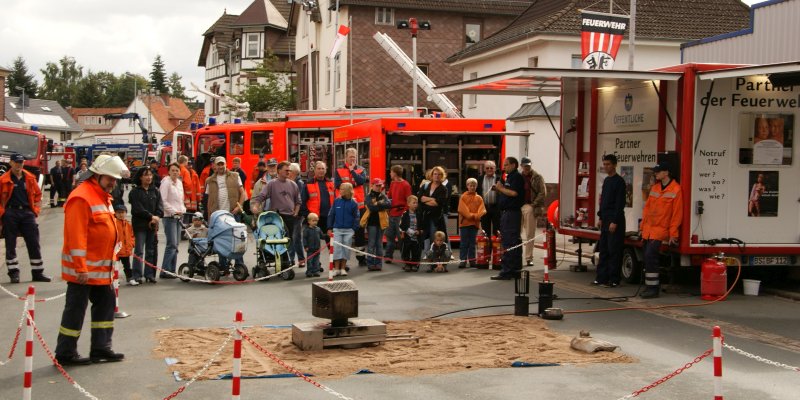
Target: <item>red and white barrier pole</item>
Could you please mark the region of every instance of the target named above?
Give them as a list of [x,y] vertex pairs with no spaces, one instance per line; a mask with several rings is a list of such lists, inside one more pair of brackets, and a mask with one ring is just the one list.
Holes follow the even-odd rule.
[[720,326],[714,326],[713,331],[713,358],[714,380],[714,400],[723,400],[722,377],[722,338]]
[[119,278],[119,269],[116,262],[114,264],[114,275],[113,285],[115,293],[115,318],[125,318],[131,315],[127,313],[119,311],[119,285],[120,287]]
[[550,282],[549,277],[549,266],[547,262],[544,263],[543,282],[547,283]]
[[29,319],[27,319],[26,340],[25,352],[23,400],[30,400],[32,392],[32,372],[33,342],[34,330],[31,321],[34,320],[35,302],[35,287],[31,285],[28,289],[26,301],[28,302],[28,307]]
[[333,256],[334,252],[333,243],[333,234],[330,234],[329,251],[329,268],[328,281],[333,281],[334,271],[334,260]]
[[240,331],[242,328],[243,316],[242,311],[236,311],[235,322],[233,361],[232,386],[232,400],[240,400],[241,371],[241,353],[242,337]]

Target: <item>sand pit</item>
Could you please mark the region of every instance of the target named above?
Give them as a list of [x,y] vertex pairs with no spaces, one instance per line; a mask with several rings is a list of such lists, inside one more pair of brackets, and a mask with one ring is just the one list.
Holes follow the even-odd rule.
[[[622,352],[587,354],[570,349],[571,337],[550,331],[544,321],[534,318],[523,318],[508,316],[412,321],[387,321],[388,335],[411,334],[420,338],[419,343],[405,341],[389,342],[379,346],[355,349],[333,349],[320,352],[303,352],[291,344],[291,329],[249,328],[244,331],[259,344],[302,372],[325,378],[340,378],[364,369],[377,373],[409,376],[413,375],[446,373],[484,368],[508,368],[513,362],[577,364],[600,363],[626,363],[636,361]],[[169,370],[179,372],[181,377],[191,377],[203,366],[213,352],[219,348],[229,331],[224,329],[170,329],[155,332],[160,346],[153,351],[158,358],[170,357],[178,360]],[[259,376],[287,373],[284,369],[243,340],[242,376]],[[231,372],[232,340],[220,357],[210,368],[202,379],[212,379]]]

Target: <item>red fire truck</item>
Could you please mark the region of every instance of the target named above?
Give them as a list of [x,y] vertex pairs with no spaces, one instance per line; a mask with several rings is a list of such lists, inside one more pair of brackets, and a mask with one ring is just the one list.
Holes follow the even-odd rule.
[[255,174],[257,162],[274,157],[279,161],[288,160],[299,163],[301,167],[302,177],[306,177],[312,163],[318,161],[331,163],[333,159],[333,129],[356,122],[387,116],[413,116],[411,109],[405,108],[328,111],[296,111],[286,112],[283,121],[275,122],[211,125],[198,129],[194,134],[195,167],[199,174],[208,163],[211,157],[224,156],[230,168],[235,157],[241,159],[241,166],[247,173],[247,180],[244,184],[249,194],[253,184],[252,178]]
[[451,191],[448,232],[457,233],[457,212],[459,195],[466,187],[465,183],[468,178],[476,178],[482,174],[484,163],[489,160],[499,163],[505,155],[505,138],[510,135],[529,135],[525,133],[506,132],[504,120],[487,119],[411,118],[380,118],[334,129],[334,160],[338,166],[343,160],[346,147],[356,148],[358,152],[358,164],[366,167],[370,178],[388,179],[391,165],[402,165],[405,170],[405,177],[416,190],[424,178],[425,171],[435,166],[444,166]]
[[5,173],[8,169],[11,154],[17,153],[21,154],[25,157],[24,168],[29,171],[37,175],[40,187],[43,186],[46,163],[46,157],[48,142],[45,136],[34,129],[32,130],[20,124],[10,122],[0,121],[0,174]]

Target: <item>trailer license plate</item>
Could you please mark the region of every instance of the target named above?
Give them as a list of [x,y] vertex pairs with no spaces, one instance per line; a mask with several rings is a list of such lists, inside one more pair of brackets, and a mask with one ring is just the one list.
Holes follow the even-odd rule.
[[790,258],[786,256],[754,256],[751,260],[751,265],[787,265],[791,264]]

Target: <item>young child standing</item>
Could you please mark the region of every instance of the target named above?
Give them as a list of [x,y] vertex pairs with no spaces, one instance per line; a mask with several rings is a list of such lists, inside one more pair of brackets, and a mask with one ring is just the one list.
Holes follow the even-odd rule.
[[459,268],[466,268],[468,260],[471,265],[475,265],[477,232],[479,231],[481,217],[487,213],[482,197],[477,194],[477,180],[474,178],[469,178],[466,182],[468,191],[461,196],[458,207],[460,234],[460,261]]
[[[328,217],[328,235],[332,233],[334,237],[334,241],[348,246],[352,245],[354,233],[359,227],[359,212],[358,205],[353,198],[353,186],[348,181],[340,185],[339,189],[340,193],[340,197],[336,198],[330,210]],[[350,257],[350,251],[340,246],[334,245],[334,252],[333,256],[334,264],[334,275],[347,276],[346,264]]]
[[122,264],[126,282],[131,286],[135,286],[139,285],[139,282],[133,278],[130,261],[130,258],[135,242],[131,223],[126,219],[127,207],[123,204],[116,204],[114,207],[116,217],[115,222],[118,234],[121,239],[121,248],[117,254],[117,258]]
[[322,231],[318,226],[319,220],[319,216],[315,213],[310,213],[307,218],[308,225],[304,228],[302,235],[302,242],[305,253],[310,256],[306,259],[306,277],[319,277],[321,272],[319,256],[322,241],[324,238]]
[[450,261],[452,253],[448,245],[445,241],[445,233],[441,231],[437,231],[434,235],[434,240],[428,253],[426,259],[428,262],[439,263],[435,265],[431,265],[427,273],[436,272],[448,272],[447,267],[447,263]]
[[422,218],[418,211],[418,198],[414,195],[409,195],[406,200],[408,208],[401,217],[400,228],[400,236],[402,245],[401,256],[402,260],[406,262],[402,269],[407,272],[414,272],[418,271],[421,254],[421,244],[422,230],[420,229]]
[[372,187],[365,201],[367,210],[363,215],[360,221],[360,225],[366,229],[368,233],[368,243],[367,252],[375,256],[367,256],[367,265],[369,271],[382,271],[383,241],[383,234],[389,223],[388,210],[391,206],[391,202],[383,192],[384,180],[375,177],[372,181]]

